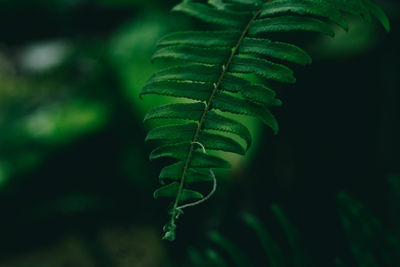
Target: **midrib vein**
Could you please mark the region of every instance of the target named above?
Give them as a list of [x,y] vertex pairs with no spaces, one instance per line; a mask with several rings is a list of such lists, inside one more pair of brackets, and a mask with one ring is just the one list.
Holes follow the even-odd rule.
[[212,103],[225,75],[229,69],[232,62],[233,58],[237,53],[242,42],[244,38],[248,32],[252,22],[258,17],[261,12],[261,9],[259,9],[250,20],[243,31],[240,37],[227,62],[224,66],[220,76],[215,84],[212,92],[208,100],[203,113],[200,119],[191,143],[189,151],[187,156],[185,162],[179,188],[178,187],[178,192],[173,206],[171,222],[175,222],[176,212],[181,194],[183,193],[183,189],[187,173],[192,157],[194,149],[195,143],[198,142],[199,135],[203,125],[206,119],[208,111],[211,109]]

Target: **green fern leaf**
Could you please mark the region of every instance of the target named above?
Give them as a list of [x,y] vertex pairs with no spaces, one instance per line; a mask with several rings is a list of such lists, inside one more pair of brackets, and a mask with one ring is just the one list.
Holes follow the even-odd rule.
[[267,58],[273,58],[281,60],[295,63],[303,65],[310,64],[311,62],[311,58],[305,51],[298,47],[287,43],[279,42],[272,42],[271,40],[258,38],[245,38],[239,50],[239,53],[248,54],[253,54],[261,56],[265,56]]
[[251,85],[246,79],[239,77],[234,74],[230,73],[226,73],[224,78],[220,86],[221,86],[221,90],[227,91],[235,93],[242,91],[245,88]]
[[[173,67],[158,72],[151,77],[147,82],[146,86],[154,82],[167,81],[176,80],[180,81],[203,82],[213,82],[218,79],[218,75],[221,69],[215,66],[209,66],[201,64],[187,64]],[[143,95],[143,89],[141,93]]]
[[193,134],[197,127],[197,123],[190,123],[186,124],[183,124],[169,125],[157,127],[150,130],[146,137],[145,141],[158,140],[163,140],[170,143],[173,142],[190,140],[193,136]]
[[232,139],[218,134],[214,134],[203,131],[199,136],[198,138],[198,142],[202,144],[206,149],[215,150],[219,150],[227,152],[237,153],[238,154],[243,155],[245,154],[245,150],[239,143]]
[[182,31],[169,34],[164,37],[159,41],[158,46],[185,45],[197,46],[206,47],[229,47],[233,46],[235,41],[240,34],[240,31]]
[[237,12],[247,12],[251,13],[254,9],[254,5],[253,4],[251,5],[244,3],[231,3],[227,1],[223,0],[209,0],[207,1],[209,5],[215,7],[216,9],[223,10],[227,10]]
[[244,23],[248,20],[248,14],[244,13],[235,12],[227,10],[219,10],[203,4],[189,1],[186,0],[179,4],[171,10],[174,11],[182,12],[186,14],[194,17],[203,21],[211,23],[240,29]]
[[255,102],[255,103],[270,106],[278,106],[282,105],[282,103],[279,99],[275,98],[275,92],[268,88],[261,85],[251,85],[245,89],[248,89],[246,90],[242,90],[241,92],[242,96],[248,100]]
[[383,26],[388,33],[390,30],[390,25],[388,17],[386,15],[381,8],[371,1],[369,0],[364,0],[364,3],[366,6],[370,11],[372,15],[376,17]]
[[251,135],[248,129],[242,124],[232,119],[227,118],[218,114],[214,111],[209,111],[207,115],[207,119],[204,124],[204,128],[207,129],[216,130],[235,134],[241,138],[245,141],[247,146],[246,151],[251,145]]
[[157,50],[155,54],[153,55],[152,60],[160,59],[164,59],[168,58],[194,62],[198,63],[213,64],[217,64],[221,62],[228,57],[230,53],[229,49],[223,48],[201,48],[199,47],[179,45],[180,46],[171,46],[163,47]]
[[196,83],[192,81],[186,81],[171,80],[167,81],[164,81],[148,83],[142,90],[140,95],[151,94],[155,94],[169,96],[182,97],[194,100],[199,100],[204,101],[208,98],[209,94],[209,89],[211,85],[206,83]]
[[331,36],[335,35],[330,25],[320,20],[311,17],[307,17],[295,16],[288,15],[284,16],[268,18],[255,20],[253,26],[249,31],[249,35],[255,36],[272,32],[302,31],[311,31],[326,34]]
[[264,78],[281,82],[294,83],[296,80],[293,75],[293,71],[284,65],[278,64],[262,59],[255,58],[235,57],[232,62],[231,72],[244,73],[254,73]]
[[332,5],[325,1],[322,3],[318,0],[275,0],[270,3],[264,4],[259,18],[263,18],[272,16],[292,14],[293,15],[299,15],[303,16],[306,15],[329,19],[333,22],[337,24],[347,31],[349,27],[342,17],[340,11],[338,10]]
[[336,6],[339,9],[346,12],[357,16],[361,16],[363,18],[367,21],[371,21],[371,12],[369,8],[365,5],[365,1],[363,0],[332,0],[332,5]]
[[[164,197],[168,197],[172,198],[176,196],[178,191],[179,191],[179,184],[178,182],[174,182],[170,184],[169,184],[158,189],[154,192],[154,198]],[[183,189],[183,191],[181,194],[179,201],[183,202],[188,200],[195,199],[200,199],[205,197],[200,193],[196,191],[187,189]]]
[[[184,163],[185,162],[182,161],[169,165],[165,167],[161,170],[159,178],[161,183],[164,183],[165,180],[173,180],[180,181],[184,167]],[[186,183],[188,184],[204,182],[208,182],[212,180],[212,178],[207,168],[205,171],[204,169],[196,168],[190,168],[188,169],[187,170],[187,176]]]
[[[171,240],[175,239],[176,220],[184,208],[195,205],[210,198],[188,188],[193,184],[201,182],[213,182],[211,194],[215,191],[216,181],[212,168],[226,168],[230,165],[220,157],[208,155],[208,150],[219,150],[243,155],[250,146],[252,140],[249,130],[235,119],[227,118],[224,113],[243,115],[257,118],[277,133],[279,126],[270,109],[282,104],[274,91],[262,84],[254,83],[254,75],[258,76],[257,81],[272,81],[284,83],[292,83],[296,81],[292,70],[283,63],[277,64],[274,60],[304,65],[312,63],[310,56],[296,45],[267,39],[266,36],[273,32],[309,31],[333,36],[332,22],[347,30],[347,24],[342,17],[343,12],[359,16],[368,21],[375,16],[388,31],[390,27],[388,19],[382,10],[370,0],[274,0],[270,1],[254,0],[208,0],[207,3],[196,1],[185,0],[172,9],[209,23],[214,24],[223,29],[212,31],[186,31],[169,34],[159,41],[152,60],[172,60],[173,64],[179,63],[156,73],[150,78],[142,90],[140,96],[152,94],[195,100],[190,103],[176,103],[154,108],[145,116],[144,121],[159,119],[186,120],[190,122],[179,124],[173,124],[168,120],[164,120],[165,124],[149,131],[145,141],[156,141],[162,143],[149,155],[152,160],[164,157],[173,158],[176,162],[163,168],[158,179],[163,186],[154,193],[155,197],[171,197],[175,199],[170,210],[171,219],[164,227],[165,239]],[[228,137],[226,133],[233,135],[245,144],[245,148],[235,139]],[[193,199],[200,199],[199,201],[187,203]]]
[[255,7],[261,4],[264,1],[258,0],[224,0],[224,2],[228,3],[232,3],[244,5],[248,5],[254,7]]
[[215,108],[225,112],[229,112],[234,114],[245,115],[256,117],[262,121],[265,124],[271,127],[276,134],[279,128],[276,120],[272,114],[267,107],[258,105],[254,103],[250,102],[246,100],[242,100],[220,92],[215,98],[213,104]]
[[[170,125],[157,127],[150,130],[146,137],[146,141],[157,140],[162,140],[167,143],[185,141],[189,141],[192,139],[194,132],[197,128],[197,124],[193,123],[188,124]],[[204,131],[199,135],[198,141],[203,144],[205,148],[213,150],[220,150],[239,154],[244,155],[245,151],[242,146],[232,139],[221,135],[209,133]]]
[[204,103],[197,102],[195,103],[184,103],[170,104],[154,108],[147,113],[144,119],[146,121],[153,119],[183,119],[197,121],[200,119],[205,107]]
[[[171,157],[180,160],[184,160],[190,148],[190,144],[185,142],[185,143],[172,144],[166,145],[161,146],[152,151],[150,155],[151,160],[157,159],[163,157]],[[230,164],[226,161],[218,157],[209,155],[196,151],[194,151],[192,156],[191,167],[194,168],[229,168]]]

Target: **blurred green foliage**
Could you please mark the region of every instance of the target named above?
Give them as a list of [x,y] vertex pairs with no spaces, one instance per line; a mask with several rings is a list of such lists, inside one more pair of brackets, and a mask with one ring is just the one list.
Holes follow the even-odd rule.
[[[397,266],[400,264],[399,249],[399,239],[389,229],[389,227],[383,227],[382,222],[369,212],[367,207],[360,201],[343,191],[338,193],[337,198],[337,209],[352,253],[357,263],[357,266],[365,267],[382,266]],[[311,253],[305,249],[303,240],[305,237],[300,235],[299,229],[295,226],[287,216],[281,207],[275,204],[270,206],[271,211],[283,231],[290,249],[290,253],[287,252],[285,247],[280,244],[273,238],[264,224],[255,216],[247,212],[242,213],[240,216],[243,222],[254,231],[264,251],[257,256],[265,257],[269,267],[273,267],[277,266],[281,267],[288,266],[305,267],[314,266]],[[205,253],[192,247],[188,248],[188,258],[190,262],[190,266],[250,266],[254,266],[254,257],[247,256],[248,250],[246,244],[241,243],[240,247],[233,241],[229,238],[225,237],[215,230],[209,234],[209,238],[212,243],[206,245],[208,251],[213,251],[212,255]],[[387,180],[396,195],[400,192],[392,183],[400,183],[400,177],[392,176]],[[325,262],[324,266],[330,266],[333,264],[338,267],[347,266],[340,258],[336,258],[333,262]],[[221,258],[222,253],[226,253],[229,258],[225,261],[212,262],[212,258]],[[266,266],[260,262],[259,266]],[[214,247],[210,246],[214,243]],[[231,259],[232,263],[228,263]]]
[[[233,163],[233,172],[217,174],[221,185],[217,195],[207,204],[185,214],[177,243],[173,245],[161,243],[159,226],[166,220],[164,212],[166,203],[158,203],[152,199],[152,192],[156,187],[158,174],[163,162],[149,163],[147,159],[151,147],[144,144],[143,114],[152,106],[167,102],[168,98],[139,98],[138,93],[147,79],[159,66],[151,64],[150,58],[157,41],[164,33],[187,28],[205,28],[201,24],[183,17],[169,15],[168,10],[179,1],[141,0],[67,0],[59,1],[1,0],[0,5],[0,193],[0,266],[84,266],[193,266],[193,260],[201,266],[234,266],[234,261],[247,267],[250,260],[257,266],[280,266],[282,261],[289,262],[287,266],[304,266],[312,263],[316,266],[399,266],[400,214],[400,179],[400,154],[399,63],[399,4],[395,1],[382,1],[383,9],[388,10],[394,30],[388,35],[382,35],[373,24],[353,27],[348,38],[340,34],[333,40],[295,36],[313,53],[315,64],[305,70],[297,70],[298,83],[295,87],[279,89],[280,98],[285,100],[283,108],[277,110],[282,132],[276,137],[252,121],[246,122],[253,128],[255,143],[248,158],[229,158]],[[238,221],[237,213],[248,211],[255,215],[248,214]],[[269,211],[264,210],[272,203],[279,203]]]

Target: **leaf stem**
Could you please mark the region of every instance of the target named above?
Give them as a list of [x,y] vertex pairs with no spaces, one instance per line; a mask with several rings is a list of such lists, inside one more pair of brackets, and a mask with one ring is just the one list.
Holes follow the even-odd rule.
[[[215,192],[217,188],[217,182],[216,177],[212,169],[210,167],[209,172],[213,179],[213,185],[212,189],[208,195],[201,199],[197,201],[179,206],[175,209],[182,211],[182,209],[189,207],[192,207],[202,203],[208,200]],[[196,142],[202,149],[204,154],[206,154],[207,153],[205,148],[201,143],[197,142]]]

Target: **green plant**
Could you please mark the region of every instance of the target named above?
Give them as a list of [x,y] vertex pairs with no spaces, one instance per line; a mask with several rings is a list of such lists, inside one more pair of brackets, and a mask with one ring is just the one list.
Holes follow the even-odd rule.
[[[262,247],[262,252],[258,260],[262,259],[262,263],[258,262],[254,255],[250,255],[246,247],[233,240],[234,236],[227,237],[217,231],[210,232],[207,237],[211,241],[210,245],[207,241],[205,248],[196,249],[191,246],[188,250],[188,254],[190,261],[190,266],[196,266],[200,267],[207,266],[236,266],[240,267],[257,266],[263,266],[280,267],[286,266],[307,267],[315,266],[308,251],[305,250],[300,233],[296,226],[294,225],[281,207],[275,204],[270,206],[270,210],[276,219],[284,233],[285,239],[289,246],[291,251],[286,251],[273,237],[262,221],[252,214],[247,212],[242,212],[240,215],[241,221],[255,233],[251,238],[257,238],[253,240],[257,245]],[[223,259],[223,265],[221,261],[215,262],[214,258]],[[230,260],[232,264],[229,264],[224,260]],[[223,253],[225,257],[219,255]]]
[[[232,235],[226,237],[216,230],[208,234],[208,238],[211,242],[196,250],[192,246],[188,252],[191,266],[229,266],[226,262],[222,264],[214,258],[229,260],[236,266],[263,266],[280,267],[284,266],[307,267],[316,266],[316,253],[304,243],[305,237],[293,222],[283,208],[276,204],[270,205],[270,211],[280,227],[285,241],[289,246],[286,248],[274,238],[272,233],[260,219],[248,212],[241,212],[240,219],[255,233],[254,237],[258,239],[256,244],[261,246],[263,250],[257,259],[262,262],[257,262],[254,256],[249,254],[248,245],[238,244],[238,238]],[[400,240],[395,229],[391,229],[382,219],[373,214],[367,205],[352,195],[341,190],[336,196],[336,204],[342,227],[347,238],[347,242],[340,245],[348,248],[358,267],[400,266],[400,257],[398,253],[400,246]],[[389,192],[389,202],[398,197],[400,192],[400,178],[394,174],[388,177]],[[322,266],[350,266],[338,257],[334,259],[326,259]],[[398,208],[398,202],[394,202],[394,206],[388,209],[395,215]],[[225,257],[219,256],[223,252]]]
[[[175,240],[176,220],[184,208],[196,205],[209,198],[216,188],[216,180],[211,168],[229,168],[229,163],[217,156],[209,155],[206,150],[219,150],[244,155],[251,144],[251,136],[249,130],[236,120],[222,115],[226,113],[246,115],[258,118],[277,133],[278,125],[269,108],[282,105],[274,91],[266,86],[267,82],[295,83],[293,71],[281,62],[296,63],[302,65],[311,64],[311,57],[298,46],[284,42],[273,41],[268,38],[269,34],[276,32],[310,31],[334,36],[334,32],[330,23],[335,23],[347,31],[348,27],[342,16],[343,12],[360,16],[369,22],[374,15],[388,31],[389,23],[383,11],[370,0],[275,0],[271,1],[251,0],[210,0],[206,3],[185,0],[172,10],[182,12],[208,23],[215,24],[223,28],[215,31],[186,31],[169,34],[160,41],[152,60],[172,59],[175,65],[152,75],[140,94],[156,94],[189,99],[193,102],[170,104],[152,109],[145,117],[145,121],[156,119],[170,119],[166,125],[154,128],[148,134],[146,140],[160,140],[164,143],[149,155],[152,160],[164,157],[174,158],[178,161],[162,169],[160,176],[160,182],[163,186],[154,192],[154,198],[170,197],[175,199],[170,210],[171,219],[164,227],[164,239]],[[213,182],[211,193],[205,196],[196,190],[195,184],[201,182]],[[243,140],[244,146],[234,138],[228,137],[225,133],[235,135]],[[175,119],[192,121],[189,123],[176,123]],[[186,203],[195,199],[201,200]]]

